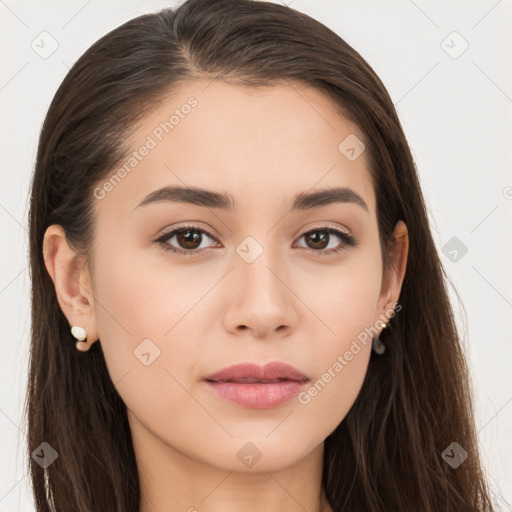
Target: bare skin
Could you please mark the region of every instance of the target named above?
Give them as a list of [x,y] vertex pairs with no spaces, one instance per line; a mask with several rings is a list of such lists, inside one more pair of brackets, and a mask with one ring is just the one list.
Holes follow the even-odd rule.
[[[135,152],[152,138],[156,144],[118,184],[102,188],[94,202],[98,220],[90,267],[71,250],[60,226],[50,226],[45,234],[44,251],[47,268],[54,282],[60,305],[70,324],[86,328],[88,343],[101,342],[111,378],[127,407],[141,481],[141,512],[319,511],[324,440],[343,420],[361,389],[371,353],[371,336],[355,354],[353,342],[366,328],[375,327],[379,333],[398,300],[406,268],[408,241],[407,227],[400,221],[395,228],[396,246],[391,271],[383,273],[377,223],[376,200],[364,152],[352,161],[337,148],[350,133],[363,138],[358,128],[336,114],[332,104],[320,92],[300,85],[248,88],[218,82],[197,81],[174,93],[137,127],[127,144]],[[306,403],[294,398],[276,408],[252,409],[225,401],[206,386],[203,378],[231,364],[242,362],[266,363],[275,360],[286,362],[306,374],[313,385],[331,368],[331,380]],[[237,209],[232,212],[190,204],[160,201],[137,207],[148,194],[167,185],[194,187],[232,194]],[[355,202],[339,202],[306,210],[290,210],[295,195],[337,187],[349,187],[367,204],[367,210]],[[193,248],[176,235],[161,243],[154,240],[185,223],[204,231]],[[177,109],[181,109],[178,123],[159,140],[154,130]],[[250,468],[238,456],[251,442],[262,457]],[[359,242],[351,247],[335,234],[326,234],[325,225],[348,232]],[[134,353],[145,338],[152,363],[145,365]],[[351,349],[353,354],[340,371],[333,372],[333,364]],[[206,250],[191,256],[164,251],[165,246],[184,251]],[[253,254],[261,247],[262,252],[250,263],[240,255]],[[192,96],[198,103],[192,109],[182,108]],[[317,237],[323,233],[326,241],[320,248]],[[306,235],[315,229],[316,241]]]

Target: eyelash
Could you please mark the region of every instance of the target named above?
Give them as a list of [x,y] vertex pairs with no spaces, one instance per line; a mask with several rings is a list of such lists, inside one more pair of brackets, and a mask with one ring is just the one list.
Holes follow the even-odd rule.
[[[306,235],[317,232],[320,232],[337,235],[343,242],[341,246],[335,249],[323,250],[315,250],[306,248],[306,250],[317,255],[331,255],[339,253],[348,247],[355,247],[359,242],[352,236],[338,229],[331,226],[321,226],[308,231],[302,234],[299,239]],[[165,251],[186,256],[194,256],[202,253],[211,248],[207,248],[188,250],[181,250],[170,247],[167,242],[175,235],[181,232],[189,230],[201,233],[213,239],[215,238],[204,230],[196,226],[190,225],[185,225],[174,229],[160,236],[155,242],[160,244]]]

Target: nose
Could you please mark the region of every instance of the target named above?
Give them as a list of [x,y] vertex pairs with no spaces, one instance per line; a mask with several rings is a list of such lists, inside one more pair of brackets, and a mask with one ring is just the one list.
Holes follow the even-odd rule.
[[298,317],[296,307],[297,297],[296,293],[289,284],[290,278],[283,265],[274,257],[270,257],[270,251],[265,249],[256,260],[249,263],[236,254],[235,261],[235,267],[230,274],[230,278],[233,288],[229,303],[225,311],[224,322],[226,330],[236,335],[245,334],[259,339],[275,335],[286,336],[290,335],[295,329]]

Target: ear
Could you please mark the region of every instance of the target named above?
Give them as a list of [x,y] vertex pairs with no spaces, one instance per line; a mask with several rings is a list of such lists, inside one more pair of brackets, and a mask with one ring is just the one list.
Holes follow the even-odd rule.
[[392,315],[399,297],[406,269],[409,246],[409,240],[407,228],[403,221],[398,221],[395,227],[394,234],[395,242],[393,251],[391,255],[390,267],[383,277],[381,290],[374,325],[376,325],[379,319],[383,322],[387,323]]
[[48,227],[45,233],[43,243],[43,255],[46,267],[52,279],[60,307],[70,324],[70,340],[74,339],[71,334],[71,326],[77,326],[85,329],[87,336],[87,342],[78,342],[76,346],[80,350],[84,351],[89,349],[91,344],[98,340],[97,324],[94,307],[94,298],[92,293],[91,278],[89,270],[84,257],[75,252],[69,244],[64,231],[60,225],[55,224]]

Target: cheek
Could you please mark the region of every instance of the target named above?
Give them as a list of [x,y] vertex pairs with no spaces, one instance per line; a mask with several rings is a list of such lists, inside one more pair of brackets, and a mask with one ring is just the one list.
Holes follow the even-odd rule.
[[[136,251],[123,249],[123,243],[118,239],[116,244],[103,240],[102,253],[108,254],[108,258],[96,256],[94,274],[94,292],[97,303],[95,309],[101,345],[113,383],[128,372],[143,366],[147,359],[157,361],[161,355],[163,334],[172,324],[172,305],[168,301],[174,294],[168,294],[166,302],[162,300],[161,280],[156,279],[154,270],[138,256]],[[164,320],[166,312],[168,316],[166,323]]]
[[315,381],[298,397],[299,401],[318,421],[326,430],[326,436],[342,421],[358,396],[365,377],[371,352],[372,330],[373,324],[381,286],[381,269],[377,262],[363,255],[361,259],[345,266],[341,265],[328,279],[324,275],[318,282],[318,287],[307,294],[307,303],[322,323],[317,323],[317,334],[309,336],[316,341],[311,356],[316,362],[317,372]]
[[101,345],[110,377],[127,408],[143,421],[144,426],[158,435],[159,425],[165,432],[162,437],[172,440],[190,431],[190,414],[197,413],[197,404],[185,389],[189,387],[188,372],[197,365],[197,352],[192,333],[197,333],[198,318],[194,316],[194,306],[211,285],[211,279],[192,286],[190,280],[193,276],[178,269],[160,268],[138,258],[135,251],[128,257],[129,251],[117,251],[112,247],[109,256],[95,265],[95,295],[98,303],[96,311]]
[[100,342],[111,378],[114,384],[123,379],[123,384],[118,390],[129,407],[131,402],[142,397],[141,407],[150,406],[150,410],[155,411],[156,404],[151,404],[151,397],[155,394],[155,390],[179,388],[178,381],[183,382],[182,375],[187,376],[189,371],[197,366],[198,350],[200,326],[205,324],[207,318],[219,318],[206,311],[214,307],[208,294],[216,280],[207,270],[195,271],[184,266],[171,266],[157,250],[149,252],[121,249],[122,243],[110,244],[104,240],[104,250],[110,257],[97,259],[94,272],[94,295],[97,300],[96,311]]
[[[352,340],[358,337],[363,341],[362,333],[373,324],[380,294],[382,277],[379,261],[374,259],[372,253],[366,253],[360,252],[356,258],[352,257],[338,266],[317,272],[314,278],[306,280],[302,277],[299,282],[310,284],[302,286],[301,297],[304,301],[316,315],[323,325],[322,331],[324,363],[326,363],[325,357],[332,358],[333,354],[346,350],[350,347]],[[312,271],[303,273],[303,275],[312,275]]]

